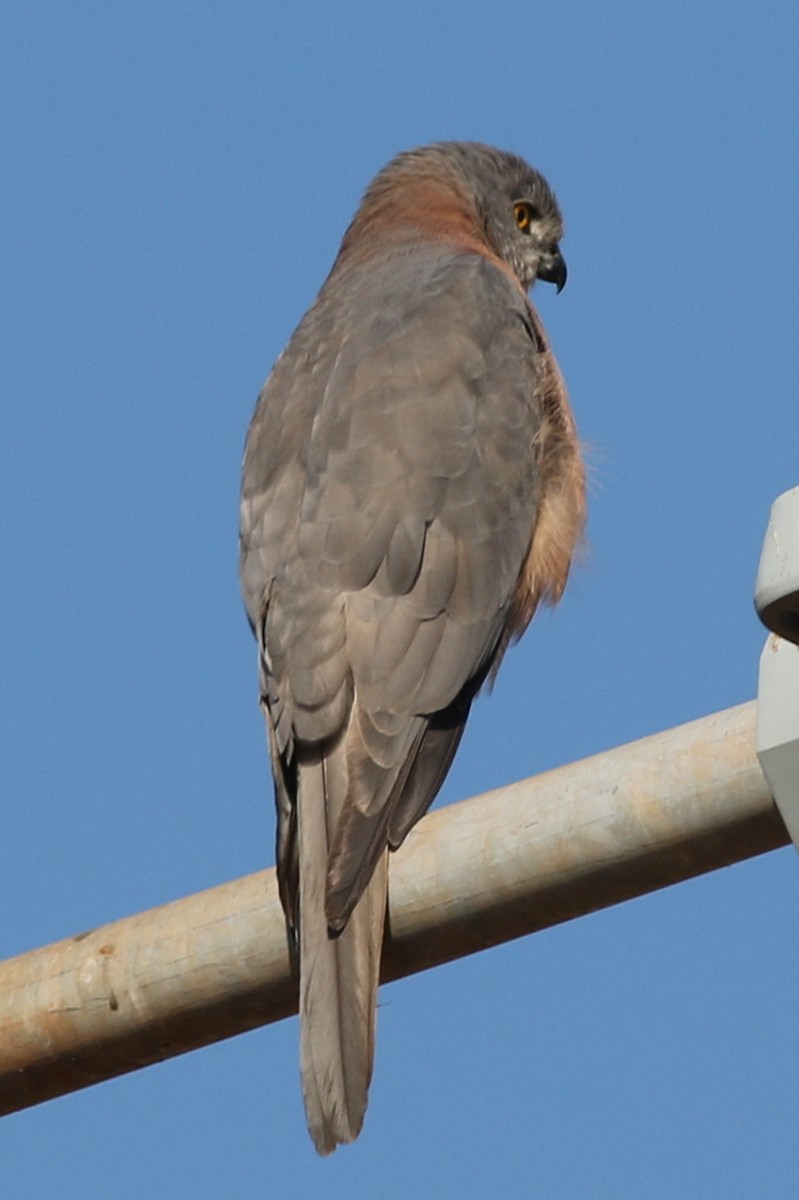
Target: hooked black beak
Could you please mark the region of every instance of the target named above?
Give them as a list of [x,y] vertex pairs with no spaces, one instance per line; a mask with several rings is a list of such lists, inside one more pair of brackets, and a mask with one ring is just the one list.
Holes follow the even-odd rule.
[[554,245],[551,251],[541,256],[537,272],[537,278],[555,284],[559,294],[567,282],[567,266],[558,246]]

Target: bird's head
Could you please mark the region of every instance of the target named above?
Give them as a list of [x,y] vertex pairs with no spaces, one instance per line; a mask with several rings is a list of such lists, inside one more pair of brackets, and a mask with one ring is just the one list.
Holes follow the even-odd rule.
[[517,155],[476,142],[444,142],[424,146],[398,155],[380,172],[366,192],[362,205],[344,240],[343,249],[348,251],[360,241],[394,238],[398,243],[422,234],[456,244],[479,246],[504,261],[527,292],[538,278],[556,284],[559,292],[565,284],[568,272],[559,245],[563,232],[563,221],[557,201],[545,178]]
[[477,143],[451,143],[452,153],[471,189],[478,216],[482,223],[486,241],[512,269],[526,291],[539,279],[556,284],[558,292],[564,287],[567,277],[566,264],[560,250],[560,241],[563,235],[563,219],[555,196],[544,177],[516,155]]

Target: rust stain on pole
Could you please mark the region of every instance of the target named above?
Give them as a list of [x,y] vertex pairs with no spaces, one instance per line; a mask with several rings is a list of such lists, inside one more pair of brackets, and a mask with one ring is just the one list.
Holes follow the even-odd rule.
[[292,979],[274,873],[263,871],[0,963],[0,1116],[296,1013],[296,987]]
[[[389,930],[385,950],[383,979],[394,979],[787,844],[788,840],[755,756],[755,707],[753,702],[429,814],[391,861]],[[20,1109],[296,1013],[296,983],[292,978],[274,872],[264,871],[0,963],[0,1115]]]

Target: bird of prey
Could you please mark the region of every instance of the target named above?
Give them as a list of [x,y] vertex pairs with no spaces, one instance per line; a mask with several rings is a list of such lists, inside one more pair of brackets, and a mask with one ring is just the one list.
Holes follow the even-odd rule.
[[585,513],[584,469],[564,383],[528,293],[537,278],[563,287],[567,273],[559,244],[564,225],[556,199],[544,178],[519,157],[476,142],[447,142],[418,148],[394,157],[368,187],[318,296],[291,338],[263,388],[248,433],[244,457],[240,535],[242,589],[259,654],[260,689],[275,783],[279,890],[299,974],[302,1086],[309,1131],[322,1155],[355,1138],[362,1127],[373,1064],[376,996],[387,903],[387,859],[432,803],[452,762],[474,697],[543,601],[556,602],[563,590]]

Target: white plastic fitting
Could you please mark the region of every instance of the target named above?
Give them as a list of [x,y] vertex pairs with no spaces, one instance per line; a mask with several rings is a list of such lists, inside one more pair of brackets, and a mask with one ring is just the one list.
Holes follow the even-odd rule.
[[760,659],[757,714],[757,751],[760,764],[779,811],[795,847],[799,850],[799,486],[780,495],[772,506],[755,586],[755,604],[762,621],[772,632],[767,640]]
[[755,586],[755,605],[762,621],[771,631],[792,642],[799,644],[799,486],[780,494],[772,506]]

